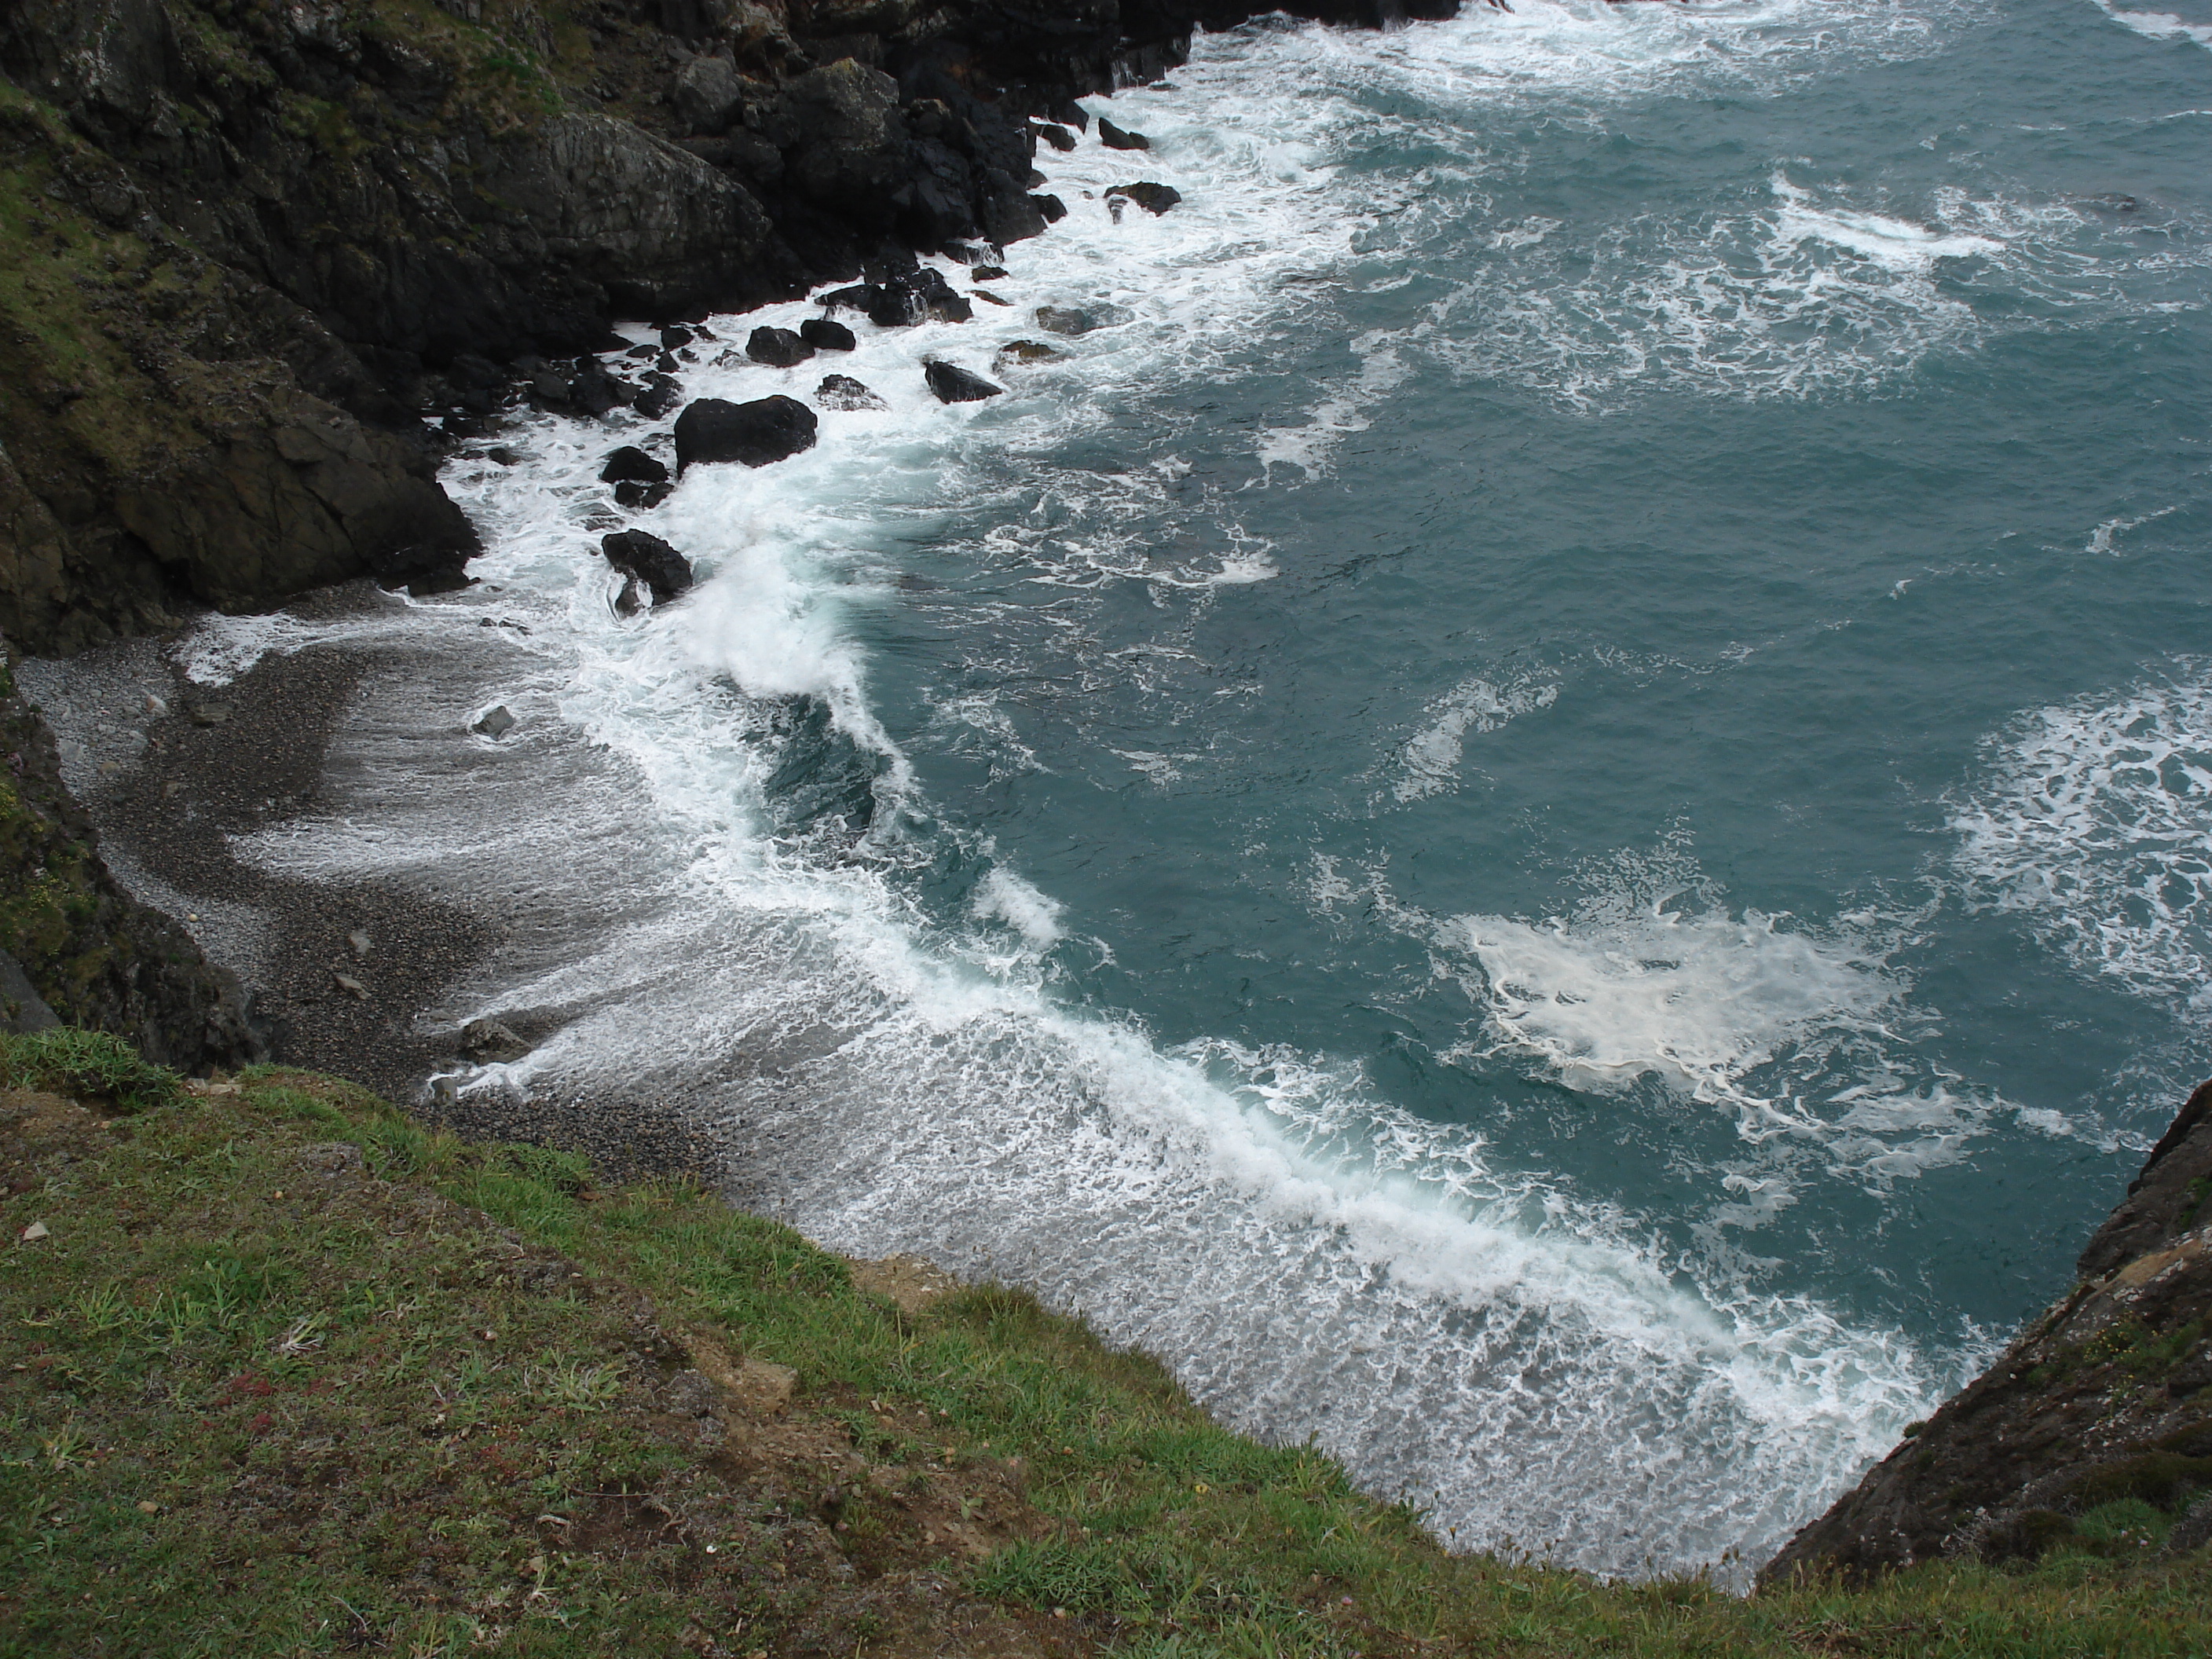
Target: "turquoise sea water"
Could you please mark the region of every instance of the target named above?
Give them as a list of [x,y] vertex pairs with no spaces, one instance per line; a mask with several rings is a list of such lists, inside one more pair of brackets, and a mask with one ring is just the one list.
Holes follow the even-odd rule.
[[[1020,246],[975,323],[871,331],[850,360],[787,370],[702,361],[692,394],[806,396],[826,366],[878,386],[888,412],[825,416],[817,449],[774,469],[700,471],[643,523],[690,552],[708,580],[677,607],[625,621],[592,545],[611,513],[597,462],[618,434],[540,417],[514,435],[522,465],[464,457],[447,477],[489,536],[482,587],[375,627],[426,653],[350,731],[344,811],[242,850],[274,864],[512,894],[519,941],[439,1015],[557,1009],[562,1030],[526,1062],[459,1075],[462,1088],[640,1094],[696,1114],[732,1138],[732,1189],[848,1251],[909,1250],[1020,1282],[1163,1356],[1224,1417],[1270,1437],[1317,1437],[1376,1489],[1419,1497],[1457,1544],[1530,1546],[1608,1572],[1755,1565],[2067,1282],[2073,1254],[2212,1055],[2212,649],[2204,558],[2212,525],[2212,11],[1781,0],[1686,6],[1528,1],[1381,36],[1272,22],[1198,42],[1190,66],[1110,106],[1154,150],[1044,155],[1070,218]],[[319,636],[301,624],[217,623],[193,647],[204,678]],[[921,389],[925,354],[994,374],[1009,396],[946,410]],[[453,769],[426,767],[422,744],[495,701],[524,718],[507,744],[455,735]],[[1103,191],[1138,177],[1174,184],[1182,206],[1113,218]],[[1041,333],[1038,304],[1087,308],[1091,332]],[[999,344],[1050,342],[1059,362],[994,368]]]

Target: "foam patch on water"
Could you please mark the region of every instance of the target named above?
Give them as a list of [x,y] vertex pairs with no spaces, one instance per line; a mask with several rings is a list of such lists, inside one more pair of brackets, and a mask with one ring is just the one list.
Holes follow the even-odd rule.
[[2114,980],[2136,992],[2205,1013],[2212,1008],[2212,681],[2201,663],[2181,663],[2168,678],[2115,697],[2093,696],[2033,713],[1990,746],[1985,781],[1954,805],[1948,823],[1960,839],[1955,863],[1985,901],[2025,915],[2040,935],[2081,969]]
[[1422,799],[1455,787],[1468,736],[1494,730],[1516,717],[1550,708],[1559,696],[1559,684],[1516,681],[1503,687],[1488,679],[1470,678],[1430,707],[1431,721],[1406,743],[1399,758],[1403,775],[1392,785],[1392,793],[1401,803]]
[[1015,930],[1033,951],[1044,951],[1065,937],[1062,919],[1064,907],[1018,875],[1002,866],[994,866],[988,872],[971,901],[971,913],[981,920],[1002,921]]
[[2130,9],[2111,3],[2111,0],[2096,0],[2099,10],[2113,21],[2135,33],[2154,40],[2186,40],[2208,49],[2212,49],[2212,23],[2191,22],[2173,13]]
[[[2092,321],[2165,303],[2140,281],[2168,256],[2114,245],[2094,215],[2075,207],[1942,189],[1911,215],[1858,204],[1847,186],[1805,183],[1778,172],[1761,201],[1698,219],[1651,214],[1602,228],[1588,241],[1547,240],[1492,258],[1433,313],[1449,337],[1431,349],[1463,373],[1516,383],[1577,407],[1602,407],[1634,391],[1676,387],[1728,397],[1800,397],[1876,392],[1908,375],[1934,352],[1977,349],[2002,329]],[[1993,319],[1974,302],[1992,289],[2034,304]]]
[[1800,1126],[1802,1120],[1771,1100],[1746,1093],[1745,1079],[1816,1033],[1836,1030],[1873,1030],[1900,988],[1866,952],[1784,928],[1779,919],[1749,911],[1738,919],[1723,911],[1694,915],[1655,908],[1631,916],[1532,924],[1495,916],[1468,916],[1449,925],[1485,975],[1488,1018],[1501,1047],[1538,1058],[1571,1088],[1616,1091],[1641,1077],[1654,1074],[1702,1099],[1724,1101],[1743,1111],[1745,1135],[1755,1139]]

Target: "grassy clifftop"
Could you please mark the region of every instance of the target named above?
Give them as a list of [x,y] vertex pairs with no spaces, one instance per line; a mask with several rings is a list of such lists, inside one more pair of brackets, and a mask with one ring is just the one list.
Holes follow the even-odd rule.
[[1211,1424],[1149,1360],[1112,1352],[1022,1295],[848,1263],[684,1184],[600,1187],[580,1159],[538,1148],[466,1144],[426,1130],[347,1084],[276,1069],[186,1086],[109,1040],[70,1031],[6,1040],[0,1122],[0,1654],[859,1654],[2165,1655],[2212,1652],[2212,1565],[2166,1552],[2136,1517],[2084,1518],[2075,1544],[2030,1569],[1932,1565],[1857,1590],[1797,1584],[1741,1601],[1697,1582],[1627,1585],[1438,1550],[1410,1510],[1364,1498],[1313,1450],[1266,1448]]

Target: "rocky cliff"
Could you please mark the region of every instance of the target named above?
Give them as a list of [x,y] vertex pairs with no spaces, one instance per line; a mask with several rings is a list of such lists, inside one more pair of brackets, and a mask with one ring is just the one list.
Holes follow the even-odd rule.
[[[754,302],[970,238],[1000,244],[1041,231],[1057,205],[1031,194],[1037,116],[1080,120],[1073,98],[1156,75],[1182,58],[1193,25],[1231,25],[1254,8],[1222,0],[20,0],[0,10],[0,630],[33,653],[69,652],[111,636],[167,626],[185,605],[248,606],[363,574],[422,587],[453,583],[476,539],[433,477],[439,443],[489,416],[518,376],[544,401],[623,396],[568,359],[603,345],[611,317],[663,320]],[[1306,0],[1291,9],[1353,23],[1450,14],[1458,0]]]
[[2212,1082],[2197,1089],[2078,1261],[2076,1287],[2032,1325],[1990,1370],[1917,1429],[1852,1492],[1797,1536],[1761,1573],[1768,1583],[1810,1571],[1859,1577],[1936,1558],[2030,1560],[2058,1546],[2096,1553],[2136,1553],[2147,1543],[2183,1551],[2212,1540]]
[[261,1044],[247,1024],[236,981],[207,963],[191,936],[166,915],[131,898],[116,882],[100,854],[92,823],[64,787],[52,737],[15,685],[13,655],[0,645],[0,1030],[27,1030],[58,1023],[108,1031],[127,1038],[149,1058],[190,1072],[260,1058]]

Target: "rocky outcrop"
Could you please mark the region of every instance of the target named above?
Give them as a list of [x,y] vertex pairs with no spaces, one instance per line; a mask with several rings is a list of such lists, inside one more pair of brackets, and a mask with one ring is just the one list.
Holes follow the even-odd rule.
[[1002,395],[1005,390],[967,369],[939,360],[930,360],[924,364],[925,379],[931,392],[944,404],[980,401]]
[[13,653],[0,645],[0,1024],[21,1030],[51,1021],[108,1031],[132,1041],[149,1059],[191,1072],[262,1058],[262,1045],[246,1018],[238,985],[230,975],[209,964],[191,937],[167,917],[130,897],[115,881],[100,854],[91,822],[63,786],[53,738],[15,690]]
[[[423,587],[454,581],[474,542],[432,476],[441,443],[480,431],[516,378],[538,405],[591,416],[624,404],[665,410],[679,395],[665,364],[635,385],[574,360],[605,347],[611,318],[665,321],[789,295],[817,281],[866,276],[884,315],[964,317],[969,301],[915,278],[911,250],[1004,242],[1036,234],[1065,209],[1031,190],[1039,117],[1055,143],[1088,122],[1073,99],[1157,76],[1182,59],[1192,26],[1230,27],[1251,8],[1172,0],[363,0],[270,6],[238,0],[15,0],[0,20],[0,623],[25,649],[59,653],[171,623],[188,605],[254,606],[358,574]],[[1306,0],[1292,10],[1351,23],[1449,14],[1458,0]]]
[[[1933,1558],[2024,1559],[2062,1546],[2103,1554],[2163,1535],[2172,1547],[2192,1547],[2212,1538],[2212,1083],[2197,1089],[2152,1152],[2125,1198],[2083,1250],[2075,1289],[2031,1325],[1994,1365],[1908,1437],[1827,1513],[1800,1533],[1761,1573],[1768,1583],[1806,1571],[1856,1578]],[[2100,1524],[2119,1512],[2126,1505],[2127,1528]]]
[[631,578],[646,584],[656,605],[668,603],[690,589],[694,581],[694,571],[686,557],[665,540],[635,528],[605,535],[602,541],[603,553],[611,565]]
[[738,404],[716,398],[702,398],[687,406],[675,424],[674,434],[678,474],[694,465],[738,462],[754,468],[772,464],[811,447],[817,440],[817,419],[813,411],[790,397],[777,395]]

